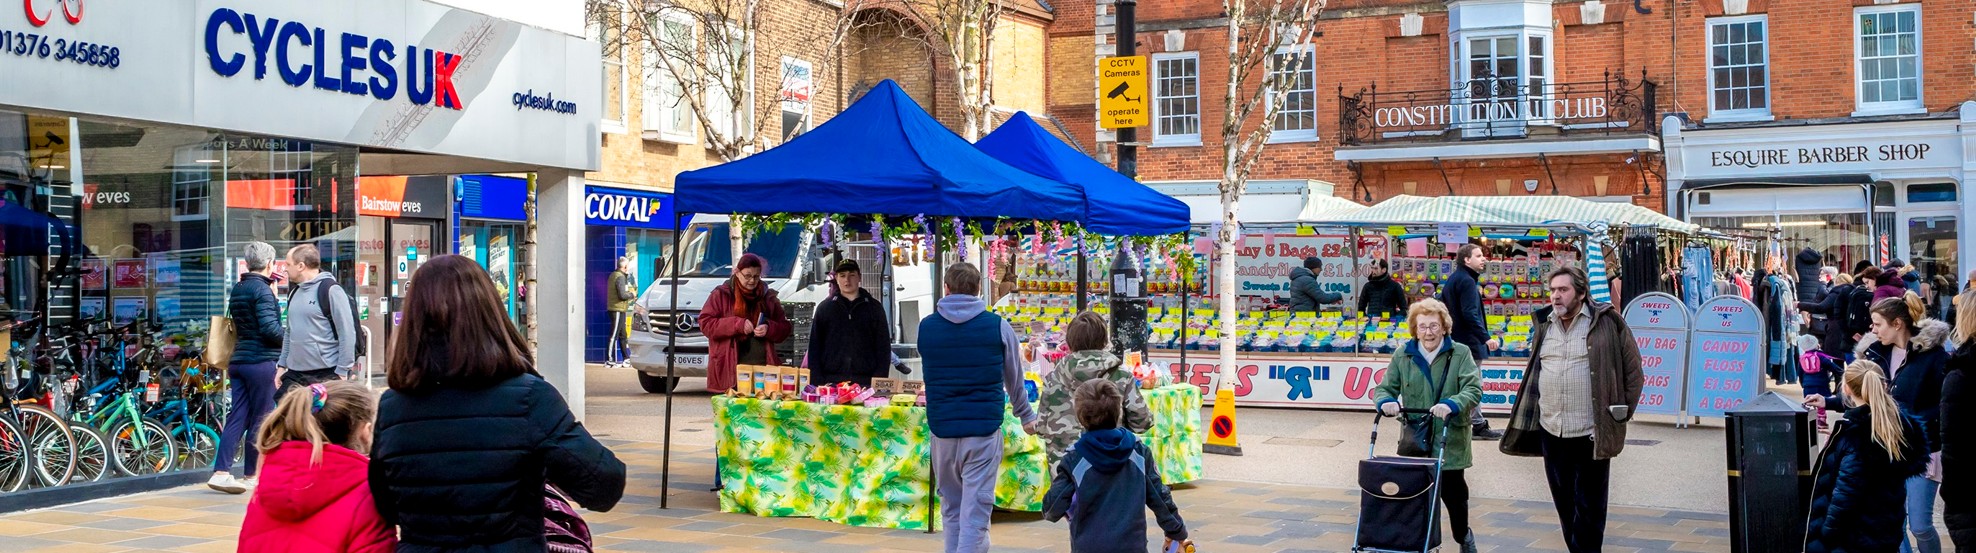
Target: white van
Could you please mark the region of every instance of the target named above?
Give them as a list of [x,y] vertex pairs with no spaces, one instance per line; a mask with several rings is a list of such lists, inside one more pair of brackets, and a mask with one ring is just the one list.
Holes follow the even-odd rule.
[[[630,341],[631,361],[644,391],[663,394],[682,377],[705,377],[709,344],[698,326],[699,311],[715,288],[731,279],[735,240],[731,239],[729,217],[699,215],[683,233],[677,311],[672,311],[671,278],[657,278],[636,300],[645,316],[635,317]],[[777,345],[777,355],[785,364],[800,364],[807,349],[815,306],[828,296],[835,258],[818,243],[816,230],[789,224],[781,233],[761,232],[748,239],[743,251],[765,257],[764,284],[776,292],[793,326],[792,338]],[[918,321],[934,309],[930,264],[918,263],[894,268],[888,252],[869,241],[838,245],[842,256],[857,260],[864,271],[863,288],[885,300],[895,343],[915,343]],[[917,363],[910,347],[895,346],[895,352],[910,366]],[[669,347],[668,331],[677,328],[678,347]],[[668,355],[674,356],[673,379],[666,380]]]

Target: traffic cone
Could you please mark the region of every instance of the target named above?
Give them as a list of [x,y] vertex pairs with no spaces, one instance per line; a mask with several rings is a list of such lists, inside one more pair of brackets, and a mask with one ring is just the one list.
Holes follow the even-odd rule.
[[1222,389],[1217,392],[1209,424],[1209,434],[1203,449],[1204,453],[1238,456],[1243,455],[1237,437],[1235,418],[1235,401],[1233,391],[1228,389]]

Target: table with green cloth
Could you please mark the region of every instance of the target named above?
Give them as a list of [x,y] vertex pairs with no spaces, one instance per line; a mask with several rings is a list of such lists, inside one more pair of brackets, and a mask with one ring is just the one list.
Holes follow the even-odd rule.
[[[722,511],[769,517],[806,517],[857,526],[923,530],[937,523],[937,498],[933,496],[929,430],[924,408],[912,406],[867,407],[717,396],[712,398],[722,490],[718,492]],[[1166,483],[1196,481],[1202,474],[1200,419],[1201,393],[1197,385],[1177,384],[1143,391],[1156,422],[1143,436]],[[1017,420],[1005,411],[1003,426],[1004,456],[996,489],[996,507],[1016,511],[1041,511],[1052,478],[1041,438],[1023,433]]]

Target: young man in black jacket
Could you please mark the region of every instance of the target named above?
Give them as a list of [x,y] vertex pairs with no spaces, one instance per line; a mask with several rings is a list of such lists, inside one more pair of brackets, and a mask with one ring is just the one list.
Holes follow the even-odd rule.
[[1409,307],[1409,302],[1402,286],[1390,277],[1387,260],[1376,259],[1371,263],[1370,272],[1358,298],[1358,311],[1363,316],[1373,316],[1388,320],[1405,315]]
[[1054,479],[1045,499],[1045,519],[1054,523],[1069,515],[1073,553],[1144,552],[1147,544],[1143,510],[1149,507],[1168,541],[1188,542],[1186,527],[1153,461],[1152,452],[1131,433],[1119,427],[1123,395],[1111,380],[1095,379],[1078,386],[1072,402],[1078,418],[1087,431],[1056,467]]
[[[1477,363],[1488,358],[1495,340],[1489,336],[1480,287],[1481,272],[1487,267],[1487,253],[1479,244],[1466,244],[1459,249],[1456,258],[1456,270],[1444,281],[1439,298],[1455,316],[1449,338],[1468,346]],[[1490,429],[1480,409],[1471,412],[1472,434],[1474,440],[1498,440],[1504,433]]]
[[885,376],[891,359],[891,339],[884,309],[880,301],[869,292],[861,288],[861,270],[856,260],[844,259],[836,265],[833,275],[836,292],[818,305],[815,313],[808,351],[808,366],[812,372],[812,381],[818,385],[852,382],[869,387],[873,378]]

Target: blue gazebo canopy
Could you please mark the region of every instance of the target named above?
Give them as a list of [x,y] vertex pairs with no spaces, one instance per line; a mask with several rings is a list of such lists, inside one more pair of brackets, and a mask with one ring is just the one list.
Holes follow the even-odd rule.
[[933,119],[891,80],[885,80],[835,117],[783,145],[736,161],[679,174],[675,184],[676,209],[683,213],[812,213],[1028,219],[1077,222],[1084,212],[1082,191],[1070,185],[1039,177],[994,159]]
[[1079,221],[1088,230],[1101,234],[1143,236],[1179,233],[1189,229],[1190,209],[1180,200],[1154,190],[1102,164],[1073,148],[1045,130],[1025,112],[1017,112],[1012,118],[975,144],[980,150],[1008,164],[1033,174],[1080,188],[1085,202],[1085,216]]

